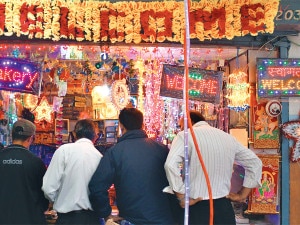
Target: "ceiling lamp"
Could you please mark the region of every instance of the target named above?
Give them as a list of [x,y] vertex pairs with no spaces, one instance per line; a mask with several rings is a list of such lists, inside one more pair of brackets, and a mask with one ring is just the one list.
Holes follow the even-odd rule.
[[237,70],[237,71],[230,74],[228,78],[227,89],[227,93],[226,97],[228,100],[228,108],[232,110],[234,110],[238,112],[247,110],[250,106],[249,105],[249,95],[250,97],[249,90],[249,86],[251,86],[247,82],[248,77],[246,73],[241,71],[242,70]]

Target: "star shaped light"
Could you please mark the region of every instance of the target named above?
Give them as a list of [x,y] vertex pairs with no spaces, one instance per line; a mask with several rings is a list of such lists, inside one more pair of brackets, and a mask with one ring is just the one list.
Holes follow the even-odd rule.
[[52,116],[51,114],[53,111],[52,107],[49,104],[45,96],[43,96],[41,100],[39,105],[38,105],[34,111],[36,114],[36,120],[40,121],[42,120],[46,120],[47,122],[51,122],[52,120]]
[[293,144],[292,151],[290,157],[291,161],[295,162],[300,161],[300,121],[291,121],[284,123],[281,128],[286,138],[291,139],[294,141],[294,146]]

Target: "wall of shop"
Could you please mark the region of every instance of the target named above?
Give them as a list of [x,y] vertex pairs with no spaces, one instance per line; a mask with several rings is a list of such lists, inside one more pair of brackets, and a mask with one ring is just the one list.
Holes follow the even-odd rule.
[[[290,224],[300,224],[300,216],[299,212],[300,204],[300,197],[299,193],[300,179],[299,180],[300,174],[300,163],[298,162],[291,162],[290,165]],[[289,101],[289,121],[300,120],[300,98],[298,97],[299,98],[293,97],[295,98],[289,98],[288,103]],[[300,58],[300,37],[299,35],[297,36],[289,36],[288,38],[291,43],[291,46],[289,52],[289,58]],[[289,141],[289,146],[293,145],[293,141]]]

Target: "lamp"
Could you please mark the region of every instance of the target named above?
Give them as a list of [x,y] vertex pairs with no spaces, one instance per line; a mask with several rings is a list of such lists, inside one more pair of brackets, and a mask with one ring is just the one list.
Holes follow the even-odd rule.
[[246,73],[240,70],[238,70],[229,75],[228,79],[227,88],[227,93],[226,97],[228,100],[228,108],[232,110],[234,110],[238,112],[240,111],[244,111],[250,107],[249,104],[249,96],[250,98],[249,89],[250,84],[246,82],[248,77]]

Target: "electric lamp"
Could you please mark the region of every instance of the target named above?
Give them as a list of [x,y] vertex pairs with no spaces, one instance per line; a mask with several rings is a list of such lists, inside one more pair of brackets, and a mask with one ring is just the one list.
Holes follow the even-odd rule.
[[234,110],[238,112],[247,110],[250,106],[249,105],[249,96],[250,98],[249,89],[249,83],[247,83],[247,77],[248,77],[246,73],[239,70],[236,71],[229,75],[228,79],[227,88],[227,93],[226,97],[228,100],[228,108],[232,110]]

